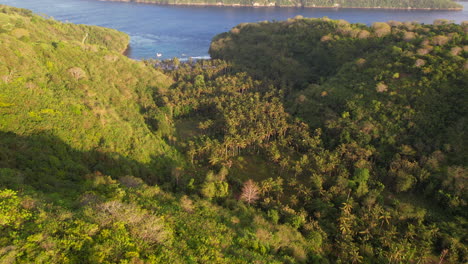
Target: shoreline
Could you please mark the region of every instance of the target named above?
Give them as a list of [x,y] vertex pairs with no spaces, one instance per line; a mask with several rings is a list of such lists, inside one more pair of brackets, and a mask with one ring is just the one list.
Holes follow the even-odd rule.
[[414,8],[410,7],[406,8],[398,7],[344,7],[322,6],[313,6],[291,5],[279,5],[273,4],[263,5],[256,3],[252,5],[238,4],[229,4],[219,3],[215,4],[205,3],[162,3],[153,1],[143,0],[98,0],[104,2],[115,2],[136,3],[157,5],[166,6],[186,6],[209,7],[257,7],[280,8],[288,8],[327,9],[355,9],[378,10],[405,10],[410,11],[415,10],[436,11],[434,10],[443,11],[462,11],[464,7],[456,8]]
[[150,59],[155,59],[163,61],[164,60],[170,60],[174,58],[176,58],[180,60],[182,62],[187,62],[191,60],[210,60],[212,59],[211,56],[207,55],[193,56],[185,57],[177,57],[161,59],[157,58],[158,57],[154,58],[153,57],[140,59],[130,57],[129,55],[131,48],[131,46],[129,42],[124,50],[120,54],[131,60],[136,61],[140,61]]

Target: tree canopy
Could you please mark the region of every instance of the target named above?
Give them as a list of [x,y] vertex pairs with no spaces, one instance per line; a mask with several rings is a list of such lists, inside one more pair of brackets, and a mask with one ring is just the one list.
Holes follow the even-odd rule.
[[183,62],[172,60],[132,61],[121,54],[128,44],[128,36],[113,30],[90,26],[66,24],[32,14],[27,10],[0,5],[0,263],[439,263],[464,263],[468,261],[467,236],[467,149],[466,134],[468,64],[467,26],[438,20],[432,25],[392,21],[368,26],[333,20],[296,18],[285,21],[242,24],[214,38],[209,52],[214,59]]

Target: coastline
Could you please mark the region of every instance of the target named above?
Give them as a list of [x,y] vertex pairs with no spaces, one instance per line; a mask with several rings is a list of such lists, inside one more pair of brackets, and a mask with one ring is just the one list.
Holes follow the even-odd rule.
[[314,6],[292,5],[282,5],[270,4],[266,5],[255,3],[253,5],[239,4],[226,4],[219,2],[215,4],[205,3],[163,3],[147,0],[98,0],[104,2],[117,2],[134,3],[149,4],[165,6],[187,6],[210,7],[264,7],[275,8],[273,7],[284,8],[286,7],[291,8],[296,8],[319,9],[350,9],[379,10],[409,10],[407,11],[416,10],[424,10],[429,11],[433,10],[448,11],[462,11],[464,7],[456,8],[414,8],[410,7],[406,8],[396,7],[345,7],[323,6]]

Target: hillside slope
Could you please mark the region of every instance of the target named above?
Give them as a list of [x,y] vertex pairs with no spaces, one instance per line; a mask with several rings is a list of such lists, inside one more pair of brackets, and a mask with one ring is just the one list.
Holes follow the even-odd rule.
[[[231,64],[234,72],[246,72],[255,79],[268,83],[280,89],[284,106],[287,112],[320,132],[324,151],[319,153],[313,148],[301,158],[295,157],[296,178],[303,180],[304,187],[298,188],[295,198],[305,203],[292,208],[308,210],[325,227],[333,218],[333,209],[346,204],[353,207],[354,216],[345,220],[354,227],[363,225],[378,203],[385,208],[403,209],[397,213],[391,213],[398,234],[402,235],[412,228],[403,215],[413,210],[428,215],[419,219],[428,226],[435,224],[439,229],[434,234],[433,245],[447,248],[455,262],[466,262],[466,226],[467,198],[465,190],[468,184],[466,169],[468,159],[466,133],[467,129],[468,47],[467,36],[468,24],[457,25],[443,20],[435,21],[434,25],[424,25],[408,22],[375,23],[371,26],[331,20],[296,17],[283,22],[267,22],[238,25],[229,32],[221,34],[214,38],[210,48],[211,58],[224,60]],[[335,238],[336,253],[353,250],[353,242],[360,254],[367,254],[363,248],[378,244],[375,235],[362,235],[370,229],[362,228],[341,230],[341,238]],[[400,244],[409,262],[417,257],[409,255],[409,248]],[[382,244],[378,249],[374,248],[373,253],[386,247]],[[284,158],[282,153],[277,159],[281,163]],[[304,147],[298,147],[299,153],[304,153]],[[350,255],[342,257],[351,263]],[[332,201],[333,207],[323,201]],[[333,154],[327,157],[326,151]],[[414,220],[419,217],[408,216]],[[340,213],[347,215],[350,211]]]
[[[135,162],[146,164],[155,161],[154,157],[161,156],[160,167],[165,162],[176,159],[176,154],[161,139],[161,133],[155,130],[158,115],[162,115],[155,106],[153,95],[167,88],[173,82],[162,74],[137,62],[129,60],[121,54],[128,44],[128,36],[114,30],[88,26],[64,24],[34,15],[27,11],[2,6],[0,16],[2,26],[0,38],[2,49],[0,56],[0,90],[1,114],[0,129],[4,132],[13,132],[20,136],[30,136],[43,133],[56,137],[77,151],[88,151],[96,149]],[[130,173],[156,180],[154,173],[133,171],[130,164],[115,164],[106,169],[112,170],[114,166],[121,166]],[[60,159],[61,157],[47,156],[43,159]],[[34,177],[43,177],[36,174]]]
[[[156,101],[162,100],[173,80],[152,67],[125,57],[121,53],[128,44],[128,36],[114,30],[81,25],[65,24],[35,15],[27,10],[4,6],[0,6],[0,244],[0,263],[250,263],[254,262],[279,263],[305,259],[306,241],[297,230],[287,225],[270,223],[262,213],[233,199],[227,201],[231,210],[201,198],[167,191],[184,187],[188,195],[197,191],[185,181],[196,173],[185,170],[186,159],[172,146],[166,143],[173,133],[171,112],[166,108],[157,106]],[[255,235],[257,231],[274,237],[267,246],[261,243]],[[288,251],[270,255],[269,249],[277,251],[281,248]]]
[[466,105],[468,40],[466,24],[458,25],[441,20],[432,25],[396,22],[376,23],[370,27],[341,21],[297,17],[286,21],[240,25],[214,38],[210,50],[213,60],[181,62],[177,60],[134,62],[121,54],[128,42],[127,35],[110,29],[61,23],[34,15],[26,10],[0,6],[0,13],[0,234],[0,263],[435,263],[464,263],[468,261],[467,233],[467,178]]

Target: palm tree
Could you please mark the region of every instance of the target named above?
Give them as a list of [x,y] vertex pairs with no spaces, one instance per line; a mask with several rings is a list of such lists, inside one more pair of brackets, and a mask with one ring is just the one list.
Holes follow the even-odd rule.
[[389,224],[389,222],[391,218],[391,216],[390,212],[386,211],[378,218],[383,221],[381,223],[381,229],[383,225],[385,222],[388,226]]
[[356,250],[352,250],[354,251],[351,251],[350,256],[350,260],[351,260],[353,264],[356,263],[362,263],[363,257],[358,254],[360,253]]

